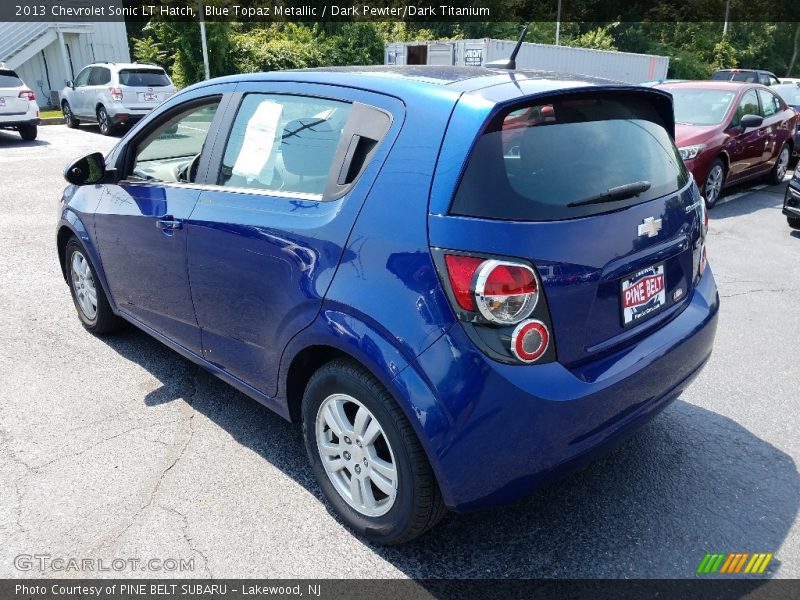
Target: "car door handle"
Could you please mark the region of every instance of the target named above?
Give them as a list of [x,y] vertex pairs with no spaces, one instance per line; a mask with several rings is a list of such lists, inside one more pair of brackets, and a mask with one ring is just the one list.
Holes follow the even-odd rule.
[[164,216],[166,217],[156,220],[156,228],[166,231],[171,231],[183,228],[182,227],[182,221],[175,219],[170,216]]

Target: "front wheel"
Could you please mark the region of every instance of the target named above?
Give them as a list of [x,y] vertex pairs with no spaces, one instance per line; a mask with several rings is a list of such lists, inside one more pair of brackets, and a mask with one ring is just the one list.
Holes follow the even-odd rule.
[[708,208],[712,208],[717,202],[722,194],[726,173],[724,163],[719,159],[715,159],[709,170],[704,187],[705,202]]
[[101,105],[97,110],[97,119],[101,135],[107,136],[112,135],[114,131],[114,129],[111,123],[106,109]]
[[65,268],[68,282],[72,297],[80,319],[84,327],[93,334],[102,334],[111,332],[120,328],[125,323],[122,319],[116,316],[113,312],[102,287],[99,283],[95,270],[89,261],[88,254],[76,238],[72,237],[67,244],[65,254]]
[[32,141],[37,139],[38,133],[38,127],[35,125],[23,125],[18,128],[18,131],[22,139],[26,141]]
[[79,126],[80,122],[75,116],[71,109],[69,103],[65,101],[62,105],[62,112],[65,121],[65,125],[69,128],[76,128]]
[[782,183],[788,167],[791,154],[790,148],[786,143],[782,147],[774,165],[768,176],[769,183],[775,185]]
[[309,381],[303,400],[303,430],[309,461],[325,496],[330,504],[349,527],[370,540],[383,544],[397,544],[406,542],[422,534],[437,523],[446,512],[435,478],[426,456],[408,420],[389,394],[376,378],[363,367],[349,360],[335,360],[321,367]]

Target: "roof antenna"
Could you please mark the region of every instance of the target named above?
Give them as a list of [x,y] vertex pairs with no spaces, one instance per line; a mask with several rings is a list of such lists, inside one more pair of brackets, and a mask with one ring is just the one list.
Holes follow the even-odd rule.
[[529,23],[525,23],[517,42],[509,58],[490,62],[485,64],[484,67],[488,68],[505,69],[512,70],[516,69],[516,58],[529,28]]

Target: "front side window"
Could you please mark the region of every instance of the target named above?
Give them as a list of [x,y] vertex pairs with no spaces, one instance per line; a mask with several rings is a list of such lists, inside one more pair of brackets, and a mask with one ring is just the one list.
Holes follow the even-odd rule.
[[617,94],[599,94],[595,96],[568,96],[519,108],[498,115],[480,137],[473,151],[451,206],[451,214],[495,219],[527,221],[548,221],[580,217],[615,210],[650,200],[677,191],[688,182],[687,172],[661,117],[649,99]]
[[768,91],[759,89],[758,93],[761,103],[764,117],[770,117],[781,111],[780,102],[775,95]]
[[756,91],[751,89],[746,92],[740,101],[733,118],[732,125],[735,127],[739,126],[741,119],[744,115],[761,115]]
[[200,157],[204,147],[212,121],[216,113],[219,102],[215,101],[191,108],[171,117],[137,145],[130,177],[140,180],[167,183],[186,183],[195,181]]
[[80,72],[76,78],[74,82],[75,87],[81,87],[86,85],[93,70],[93,67],[87,67]]
[[248,94],[243,100],[230,132],[217,182],[221,186],[306,194],[319,196],[323,194],[336,149],[351,111],[351,104],[335,100],[286,95]]

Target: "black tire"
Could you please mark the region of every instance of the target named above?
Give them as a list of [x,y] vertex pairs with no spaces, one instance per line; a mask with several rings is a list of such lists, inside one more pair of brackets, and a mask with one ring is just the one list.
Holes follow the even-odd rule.
[[795,217],[787,216],[787,221],[789,226],[794,229],[799,230],[800,230],[800,217]]
[[[77,238],[73,236],[67,243],[65,251],[65,271],[67,275],[67,280],[76,310],[83,326],[91,333],[99,335],[116,331],[125,325],[125,321],[114,314],[107,299],[88,254]],[[94,285],[94,289],[96,293],[96,313],[92,315],[86,313],[79,299],[78,282],[72,268],[73,258],[77,253],[87,262]]]
[[775,164],[767,177],[768,182],[772,185],[776,185],[782,183],[783,179],[788,167],[792,152],[788,143],[785,142],[778,154]]
[[[371,541],[386,545],[400,544],[418,537],[436,524],[447,512],[431,467],[422,447],[405,415],[386,390],[374,376],[361,365],[347,359],[337,359],[321,367],[311,378],[306,388],[302,404],[303,432],[309,460],[318,482],[328,502],[350,528]],[[397,473],[397,489],[394,502],[385,514],[374,517],[365,515],[351,507],[333,485],[322,463],[316,436],[317,417],[322,403],[333,394],[346,394],[356,399],[369,410],[380,426],[391,450]]]
[[[707,208],[711,208],[716,205],[719,199],[723,194],[727,173],[724,162],[718,158],[712,162],[703,186],[703,192]],[[721,178],[716,186],[717,178],[715,174],[720,173]]]
[[62,104],[62,113],[64,117],[66,126],[69,128],[76,128],[80,125],[80,121],[76,118],[71,109],[68,102],[64,101]]
[[114,134],[115,128],[111,123],[108,115],[107,111],[104,106],[100,105],[97,109],[97,120],[101,134],[105,136],[110,136]]
[[31,141],[36,140],[38,133],[38,127],[35,125],[23,125],[18,128],[18,131],[22,139],[26,141]]

